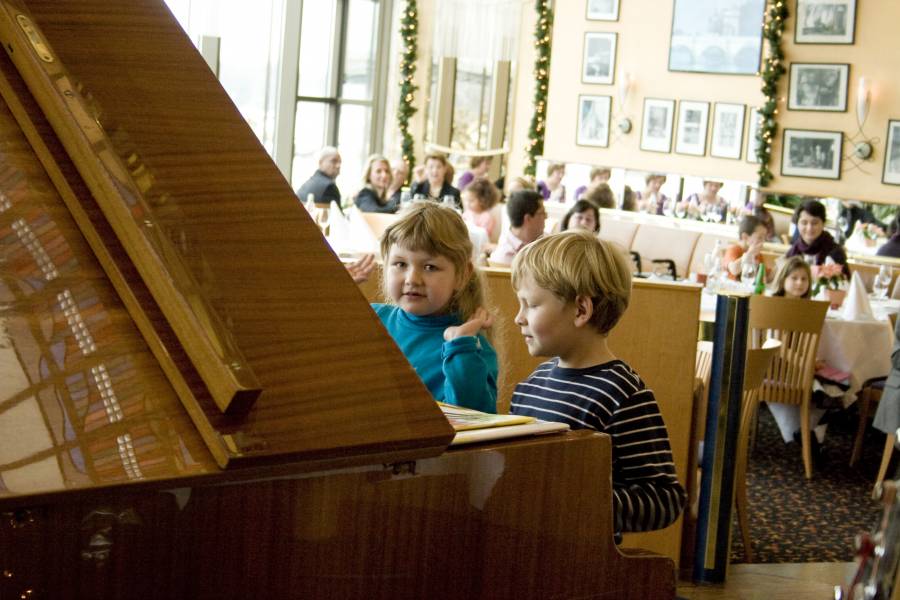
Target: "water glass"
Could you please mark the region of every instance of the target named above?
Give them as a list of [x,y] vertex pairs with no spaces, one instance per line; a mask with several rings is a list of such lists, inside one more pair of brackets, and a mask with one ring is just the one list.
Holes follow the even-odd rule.
[[888,293],[892,277],[892,268],[888,265],[881,265],[878,273],[873,280],[873,287],[874,297],[877,299],[883,299],[887,298]]
[[687,212],[687,208],[684,202],[676,202],[675,204],[674,213],[675,217],[680,219],[685,217]]
[[742,261],[741,276],[741,283],[745,286],[754,286],[757,272],[756,266],[753,261]]

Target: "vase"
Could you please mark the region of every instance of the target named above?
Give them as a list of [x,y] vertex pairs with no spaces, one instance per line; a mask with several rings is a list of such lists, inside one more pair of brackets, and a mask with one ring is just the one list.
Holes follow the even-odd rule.
[[847,294],[847,291],[842,289],[826,289],[825,292],[831,308],[835,309],[839,308],[842,304]]

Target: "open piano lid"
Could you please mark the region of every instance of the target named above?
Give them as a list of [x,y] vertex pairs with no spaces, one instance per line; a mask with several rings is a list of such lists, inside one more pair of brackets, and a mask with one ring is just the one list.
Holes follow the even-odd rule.
[[[0,122],[5,147],[0,165],[0,332],[6,335],[0,369],[17,374],[0,385],[0,428],[21,433],[0,451],[0,496],[13,491],[6,482],[10,469],[40,454],[63,464],[60,487],[77,487],[64,465],[80,470],[73,446],[134,445],[140,431],[171,447],[178,458],[145,463],[142,476],[167,477],[180,474],[160,463],[201,465],[199,471],[216,470],[198,439],[197,431],[219,466],[307,461],[319,464],[349,464],[411,459],[440,454],[454,434],[427,390],[382,326],[292,191],[162,0],[0,0],[0,36],[7,55],[0,57]],[[182,402],[196,430],[191,428],[175,397]],[[132,447],[133,469],[143,463]]]

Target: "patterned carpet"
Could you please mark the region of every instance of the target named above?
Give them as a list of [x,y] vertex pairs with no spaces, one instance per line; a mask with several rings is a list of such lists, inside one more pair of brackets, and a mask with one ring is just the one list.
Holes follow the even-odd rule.
[[[850,561],[854,558],[853,540],[857,533],[872,530],[880,515],[880,505],[869,497],[881,458],[885,435],[869,428],[860,462],[852,470],[848,465],[858,414],[852,409],[831,417],[823,450],[822,460],[815,466],[812,480],[805,480],[799,442],[784,444],[769,410],[762,406],[759,413],[758,438],[748,466],[748,495],[750,519],[750,534],[755,554],[754,563],[780,563]],[[744,553],[737,524],[733,529],[732,562],[744,562]],[[888,477],[893,477],[893,470],[888,470]]]

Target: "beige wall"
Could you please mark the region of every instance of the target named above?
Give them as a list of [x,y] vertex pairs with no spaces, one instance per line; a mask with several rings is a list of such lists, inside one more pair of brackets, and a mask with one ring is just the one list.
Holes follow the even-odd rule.
[[526,150],[531,119],[533,111],[534,80],[533,71],[535,58],[534,33],[536,22],[536,13],[532,3],[523,5],[521,20],[518,54],[518,59],[513,66],[513,84],[510,95],[510,107],[511,107],[509,140],[510,150],[507,160],[506,181],[523,174],[528,158]]
[[[669,72],[667,66],[673,2],[656,0],[621,0],[618,22],[588,21],[585,17],[585,0],[567,0],[556,3],[550,78],[549,111],[544,156],[556,160],[756,182],[756,164],[746,161],[746,140],[750,108],[761,103],[760,80],[756,77]],[[778,115],[780,127],[842,131],[851,137],[856,131],[855,94],[858,76],[865,75],[872,83],[875,100],[864,130],[867,138],[876,138],[874,157],[857,167],[850,158],[844,161],[840,181],[781,176],[781,129],[773,149],[771,190],[883,202],[900,203],[900,187],[881,183],[888,118],[900,119],[900,79],[894,80],[891,68],[900,52],[900,38],[893,31],[900,20],[900,2],[857,2],[856,35],[854,45],[793,45],[794,20],[787,20],[784,46],[787,61],[851,63],[847,113],[786,111],[788,74],[782,80]],[[708,157],[699,157],[639,150],[643,103],[644,97],[746,104],[744,149],[740,160]],[[575,145],[578,94],[611,95],[613,116],[608,149]],[[614,85],[581,84],[584,35],[587,31],[618,32]],[[523,82],[519,81],[516,104],[514,141],[522,147],[527,136],[531,97],[523,98]],[[619,106],[616,86],[625,72],[631,73],[635,81],[626,107]],[[635,125],[631,133],[622,135],[614,125],[619,116],[628,116]],[[524,54],[532,44],[523,44],[519,78],[529,77]],[[853,146],[845,141],[845,157]],[[712,107],[708,137],[712,127]],[[792,13],[797,3],[790,2]]]

